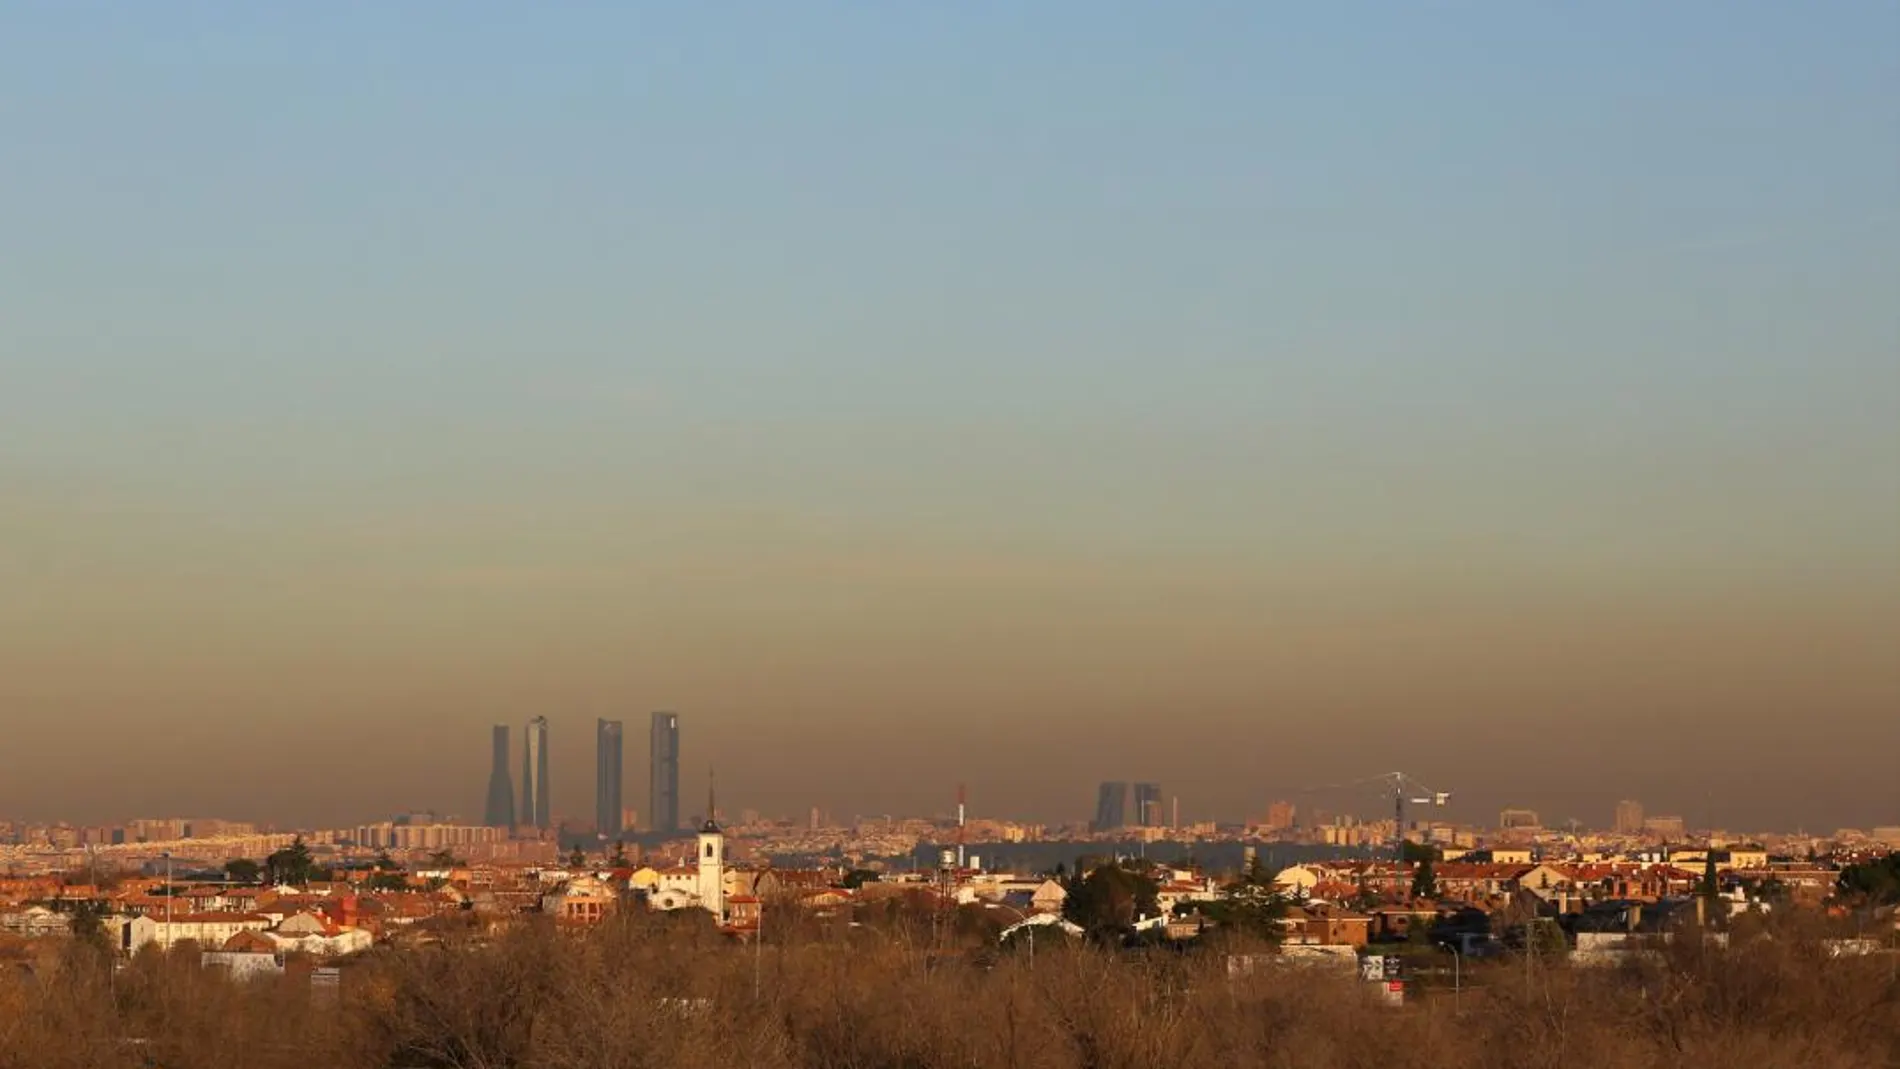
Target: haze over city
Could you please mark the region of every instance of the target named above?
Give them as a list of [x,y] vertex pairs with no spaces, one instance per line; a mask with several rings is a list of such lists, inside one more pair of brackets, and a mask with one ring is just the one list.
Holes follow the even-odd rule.
[[1900,106],[1900,11],[1890,4],[1689,4],[1360,10],[1187,4],[525,9],[483,4],[282,8],[42,5],[9,14],[0,54],[0,815],[90,822],[161,813],[336,825],[414,808],[480,815],[491,724],[549,718],[554,812],[592,813],[594,719],[628,722],[626,798],[643,799],[647,714],[679,710],[686,796],[716,767],[722,803],[781,813],[943,813],[966,782],[976,811],[1051,822],[1086,820],[1098,780],[1156,780],[1193,820],[1239,820],[1310,787],[1402,768],[1485,820],[1509,804],[1603,825],[1619,798],[1736,829],[1900,825]]

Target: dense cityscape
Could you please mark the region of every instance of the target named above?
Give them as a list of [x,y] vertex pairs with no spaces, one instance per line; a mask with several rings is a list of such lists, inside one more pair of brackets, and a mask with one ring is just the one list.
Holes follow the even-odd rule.
[[230,4],[8,4],[0,46],[0,1069],[1900,1069],[1900,25],[1900,3],[1350,4]]
[[[1535,917],[1556,923],[1570,944],[1612,955],[1593,936],[1609,914],[1624,933],[1655,927],[1684,907],[1720,902],[1725,915],[1831,905],[1900,852],[1900,824],[1813,835],[1691,827],[1680,815],[1650,815],[1639,800],[1618,800],[1603,828],[1547,827],[1534,810],[1510,807],[1485,825],[1441,819],[1453,799],[1397,772],[1337,786],[1328,793],[1391,807],[1391,816],[1369,817],[1279,798],[1246,824],[1178,823],[1178,807],[1155,782],[1102,782],[1090,821],[1054,827],[972,814],[961,786],[948,815],[835,821],[815,808],[802,819],[720,810],[711,775],[698,813],[681,797],[681,715],[659,711],[650,718],[646,814],[625,805],[624,722],[597,721],[594,821],[564,820],[549,811],[548,719],[526,723],[516,764],[509,726],[496,725],[482,821],[417,811],[343,828],[287,828],[220,818],[140,818],[105,827],[0,822],[0,930],[16,938],[69,937],[80,920],[124,954],[189,942],[211,963],[277,971],[289,950],[325,958],[359,952],[419,921],[468,913],[499,923],[530,916],[591,925],[621,910],[701,910],[735,940],[755,936],[768,905],[834,915],[891,894],[928,897],[951,909],[975,905],[1014,918],[996,937],[1045,923],[1084,932],[1066,900],[1089,865],[1121,866],[1153,883],[1149,900],[1121,921],[1126,929],[1194,940],[1215,926],[1235,886],[1257,886],[1277,900],[1275,939],[1283,946],[1368,948],[1423,927],[1456,933],[1466,954]],[[1891,943],[1900,888],[1873,883],[1874,891],[1870,951]]]
[[[624,723],[597,721],[594,821],[561,820],[549,809],[548,719],[529,720],[516,758],[508,726],[494,725],[483,822],[418,811],[346,828],[291,829],[225,819],[144,817],[109,826],[0,824],[0,1000],[24,990],[55,1000],[104,980],[122,1015],[90,1026],[93,1064],[184,1065],[235,1045],[290,1064],[316,1050],[368,1049],[363,1066],[478,1067],[519,1056],[556,1066],[640,1065],[662,1042],[689,1044],[708,1066],[745,1058],[750,1027],[806,1048],[803,1065],[857,1064],[814,1032],[813,1006],[762,1024],[805,990],[846,997],[836,977],[797,979],[825,954],[881,985],[950,985],[932,995],[984,1006],[1023,976],[1031,1000],[1077,997],[1110,981],[1142,994],[1193,976],[1230,992],[1199,1007],[1336,1003],[1313,1028],[1344,1028],[1368,1007],[1421,1010],[1429,1022],[1485,1005],[1462,1038],[1513,1025],[1558,983],[1577,1007],[1675,974],[1680,985],[1708,985],[1708,953],[1735,954],[1742,969],[1782,942],[1839,977],[1889,975],[1900,958],[1900,826],[1839,830],[1828,836],[1733,833],[1647,813],[1639,800],[1616,801],[1606,828],[1548,828],[1533,810],[1505,808],[1488,827],[1441,819],[1453,800],[1396,771],[1337,788],[1392,809],[1376,819],[1277,799],[1245,825],[1178,824],[1173,801],[1156,782],[1102,782],[1091,821],[1058,828],[972,815],[961,788],[948,815],[834,822],[815,809],[802,820],[721,811],[711,775],[699,813],[681,796],[681,714],[661,711],[650,719],[646,817],[624,804]],[[618,1039],[613,1061],[548,1044],[546,1016],[576,999],[612,1020],[633,1012],[648,1030]],[[964,1064],[1085,1064],[1095,1044],[1135,1042],[1087,1033],[1026,1055],[1009,1031],[979,1030]],[[678,977],[641,994],[573,977],[596,949],[636,955],[660,947],[647,967]],[[559,988],[511,995],[532,961],[561,960]],[[290,994],[300,1039],[248,1024]],[[185,1028],[164,991],[199,990],[186,1004],[226,1005]],[[867,1032],[851,1044],[882,1059],[914,1042]],[[1842,1031],[1842,1050],[1879,1050],[1881,1024]],[[20,1049],[72,1049],[73,1033],[54,1030]],[[887,1004],[868,993],[851,1010],[870,1026]],[[1060,978],[1092,960],[1117,969],[1113,976]],[[1364,1035],[1404,1026],[1400,1017],[1350,1024]],[[1207,1026],[1232,1039],[1247,1034],[1240,1018]],[[750,990],[733,987],[736,963],[750,961]],[[747,1026],[694,1026],[701,1013]],[[763,950],[774,954],[768,996]]]

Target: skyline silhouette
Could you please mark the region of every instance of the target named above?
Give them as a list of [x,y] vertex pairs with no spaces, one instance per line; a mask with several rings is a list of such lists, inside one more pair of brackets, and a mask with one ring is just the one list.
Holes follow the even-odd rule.
[[[1190,4],[1116,8],[1059,2],[876,10],[432,7],[307,9],[39,6],[10,15],[0,52],[0,142],[9,146],[0,277],[0,814],[94,821],[166,812],[323,824],[424,807],[480,815],[493,723],[549,716],[551,812],[592,813],[592,721],[683,710],[685,783],[713,764],[733,805],[780,813],[939,813],[966,782],[975,812],[1086,821],[1101,779],[1161,782],[1188,818],[1240,819],[1299,789],[1404,768],[1486,818],[1508,804],[1603,822],[1618,798],[1740,829],[1900,823],[1890,758],[1900,744],[1900,138],[1900,8],[1875,5],[1628,4],[1365,11]],[[623,796],[646,805],[643,752]]]

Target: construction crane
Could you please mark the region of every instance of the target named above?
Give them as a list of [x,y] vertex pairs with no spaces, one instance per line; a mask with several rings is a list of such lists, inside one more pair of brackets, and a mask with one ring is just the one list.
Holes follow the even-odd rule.
[[1430,788],[1404,772],[1389,772],[1342,783],[1307,789],[1299,793],[1328,792],[1377,785],[1381,786],[1392,798],[1395,822],[1393,845],[1393,856],[1395,863],[1403,861],[1403,845],[1405,838],[1405,809],[1408,804],[1435,807],[1446,806],[1452,794]]
[[1392,772],[1378,778],[1388,782],[1393,797],[1395,818],[1394,841],[1394,864],[1403,862],[1403,846],[1405,839],[1405,807],[1407,803],[1432,807],[1443,807],[1449,802],[1450,792],[1441,792],[1429,788],[1402,772]]

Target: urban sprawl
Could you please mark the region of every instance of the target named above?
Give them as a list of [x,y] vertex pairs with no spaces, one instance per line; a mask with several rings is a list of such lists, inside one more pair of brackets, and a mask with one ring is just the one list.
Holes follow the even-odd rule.
[[106,827],[0,821],[0,946],[26,950],[88,935],[127,959],[149,949],[188,950],[237,978],[303,969],[332,978],[353,957],[379,945],[429,939],[446,925],[486,932],[528,922],[587,928],[628,910],[692,916],[735,941],[753,941],[778,918],[852,924],[861,913],[898,908],[975,918],[999,947],[1035,937],[1157,943],[1200,940],[1224,927],[1247,926],[1282,958],[1352,969],[1402,1000],[1410,962],[1545,953],[1579,964],[1608,964],[1649,952],[1689,924],[1715,939],[1737,918],[1803,911],[1836,921],[1830,954],[1894,954],[1900,880],[1900,826],[1837,830],[1829,835],[1749,833],[1692,828],[1680,817],[1651,815],[1635,800],[1616,803],[1606,828],[1549,827],[1530,809],[1505,809],[1488,828],[1440,820],[1447,797],[1394,772],[1344,786],[1392,815],[1368,820],[1290,799],[1270,802],[1247,824],[1179,823],[1177,805],[1154,783],[1103,782],[1089,823],[1053,827],[970,815],[959,788],[954,812],[933,818],[832,820],[816,808],[797,820],[721,811],[709,781],[703,811],[686,816],[681,806],[678,714],[652,715],[647,818],[622,804],[623,723],[598,720],[595,820],[558,821],[548,809],[547,721],[529,721],[516,766],[507,727],[496,726],[484,817],[480,824],[422,812],[346,828],[279,829],[226,819],[137,819]]

